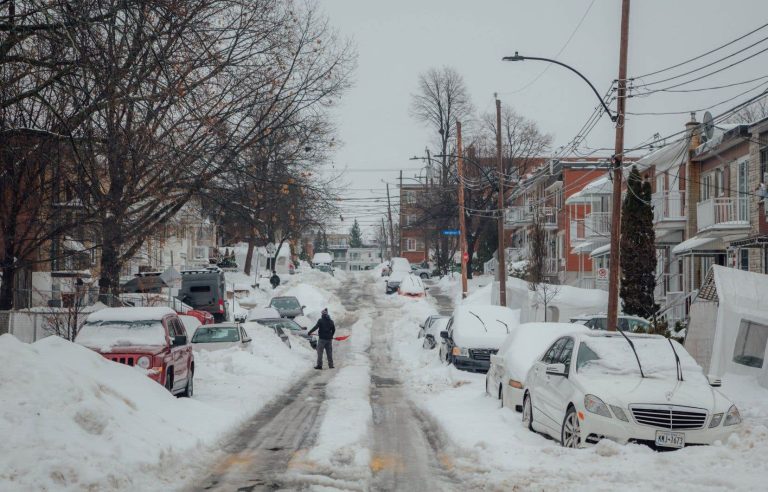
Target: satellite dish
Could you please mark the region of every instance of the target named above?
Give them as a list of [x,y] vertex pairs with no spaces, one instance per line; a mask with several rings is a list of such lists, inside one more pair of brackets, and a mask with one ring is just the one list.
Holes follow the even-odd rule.
[[705,138],[704,140],[707,141],[712,139],[714,134],[714,125],[713,118],[710,112],[708,111],[704,114],[702,126],[703,134]]

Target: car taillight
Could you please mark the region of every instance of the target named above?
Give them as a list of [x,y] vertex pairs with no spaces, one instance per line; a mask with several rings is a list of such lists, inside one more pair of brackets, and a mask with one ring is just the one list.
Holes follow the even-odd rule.
[[219,299],[219,311],[220,313],[224,313],[224,303],[223,299]]

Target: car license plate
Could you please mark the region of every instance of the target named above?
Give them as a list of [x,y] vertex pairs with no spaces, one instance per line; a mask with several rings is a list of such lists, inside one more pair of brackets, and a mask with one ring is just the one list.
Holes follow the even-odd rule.
[[677,448],[683,448],[685,445],[685,434],[678,432],[660,431],[656,431],[655,444],[660,447]]

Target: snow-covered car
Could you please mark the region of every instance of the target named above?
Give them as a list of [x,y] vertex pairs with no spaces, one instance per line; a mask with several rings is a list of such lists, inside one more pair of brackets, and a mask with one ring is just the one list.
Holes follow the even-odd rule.
[[334,276],[334,271],[331,265],[321,264],[315,267],[316,270],[326,273],[331,274],[329,275]]
[[411,265],[411,273],[418,276],[422,279],[427,279],[431,278],[432,274],[432,270],[427,265],[426,267],[420,264],[418,265]]
[[390,260],[390,264],[391,272],[399,272],[410,273],[411,269],[410,262],[406,258],[402,257],[395,257]]
[[519,325],[520,311],[501,306],[483,306],[464,305],[456,307],[445,330],[441,331],[440,358],[458,369],[476,372],[487,372],[490,365],[490,357],[497,352],[508,335],[514,332]]
[[280,318],[281,316],[278,310],[271,307],[265,308],[253,308],[248,312],[247,321],[257,321],[263,319],[269,319]]
[[299,316],[304,316],[304,307],[295,296],[280,296],[278,297],[274,297],[270,300],[269,307],[276,309],[280,314],[281,317],[293,319]]
[[741,418],[737,407],[716,388],[721,381],[707,378],[690,354],[679,343],[657,335],[624,334],[619,332],[592,331],[567,335],[556,340],[530,370],[526,379],[522,422],[530,429],[544,433],[557,440],[565,447],[579,447],[607,438],[621,443],[634,442],[647,444],[660,448],[679,448],[693,444],[708,444],[724,440],[740,426]]
[[[434,314],[436,315],[431,315],[426,318],[423,322],[419,324],[419,330],[417,338],[423,338],[431,327],[437,320],[442,318],[449,319],[449,316],[445,316]],[[439,331],[438,334],[439,337]]]
[[257,320],[250,320],[240,325],[245,329],[246,334],[252,338],[258,339],[262,334],[267,335],[267,334],[277,336],[291,349],[290,339],[281,326],[269,324],[271,320],[285,320],[285,318],[280,318],[279,315],[268,318],[261,318]]
[[420,277],[408,273],[398,285],[397,291],[400,296],[419,298],[426,296],[426,289]]
[[89,348],[115,362],[144,369],[150,378],[165,386],[171,393],[189,397],[193,396],[195,366],[192,348],[188,341],[187,332],[182,322],[173,309],[162,307],[124,307],[103,309],[89,315],[74,342]]
[[392,294],[398,291],[400,284],[409,274],[408,272],[398,271],[394,271],[385,279],[386,290],[385,288],[386,294]]
[[[635,316],[620,314],[618,317],[618,328],[624,332],[637,333],[649,333],[651,328],[651,323],[647,320],[643,318]],[[571,323],[579,323],[584,325],[593,330],[607,330],[607,314],[602,313],[600,314],[582,315],[571,319]]]
[[233,323],[219,323],[221,324],[202,325],[196,329],[192,338],[191,342],[194,349],[211,351],[225,349],[240,346],[245,347],[249,345],[252,339],[239,324]]
[[440,316],[435,319],[432,322],[428,327],[424,329],[424,340],[422,344],[422,348],[430,350],[436,347],[442,331],[446,330],[451,317],[444,316]]
[[556,339],[569,333],[588,332],[588,328],[582,324],[568,323],[532,322],[520,324],[515,332],[506,338],[498,353],[491,356],[489,368],[486,379],[486,390],[489,395],[500,400],[502,407],[512,408],[518,411],[522,411],[525,378],[529,370],[541,355]]
[[316,337],[310,336],[307,333],[307,328],[298,324],[295,320],[283,318],[276,319],[265,319],[259,320],[259,324],[281,328],[284,332],[288,332],[294,335],[304,339],[314,348],[316,348],[317,342]]

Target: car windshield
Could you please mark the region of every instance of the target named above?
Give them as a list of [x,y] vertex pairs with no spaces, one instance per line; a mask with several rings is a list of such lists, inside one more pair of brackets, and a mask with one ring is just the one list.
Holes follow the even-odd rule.
[[103,321],[87,322],[81,329],[76,338],[78,344],[94,348],[129,346],[163,346],[167,343],[163,324],[158,320],[149,320],[145,321]]
[[302,331],[301,326],[291,320],[287,319],[274,319],[270,320],[260,320],[259,323],[270,327],[277,327],[294,331]]
[[196,330],[191,343],[206,343],[229,342],[236,342],[240,340],[238,327],[209,327],[201,326]]
[[301,307],[300,302],[295,298],[285,298],[272,298],[270,305],[278,309],[300,309]]
[[[593,374],[614,375],[635,375],[640,376],[640,371],[636,357],[629,343],[622,337],[589,337],[581,341],[576,358],[577,372]],[[631,338],[646,377],[670,378],[676,378],[677,368],[675,356],[669,341],[663,338],[638,338]],[[671,341],[680,359],[685,378],[692,377],[704,377],[701,368],[685,349],[679,343]]]
[[318,264],[317,269],[324,272],[328,272],[332,270],[331,269],[329,266],[325,265],[319,265]]

